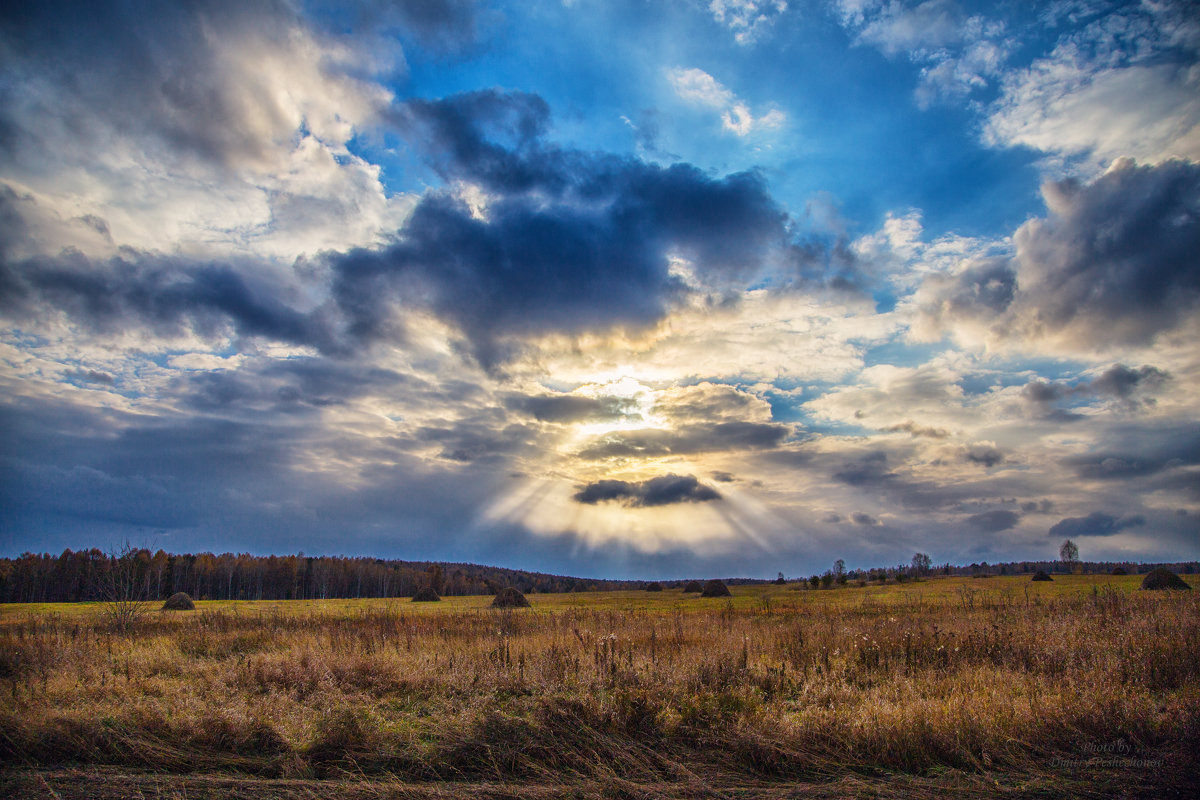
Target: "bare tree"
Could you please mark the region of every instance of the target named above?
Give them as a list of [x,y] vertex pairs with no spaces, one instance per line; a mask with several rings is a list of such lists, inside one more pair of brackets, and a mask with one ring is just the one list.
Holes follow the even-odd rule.
[[1079,553],[1078,548],[1070,539],[1066,539],[1060,547],[1059,554],[1061,560],[1068,571],[1075,572],[1079,561]]
[[108,552],[109,569],[103,579],[104,615],[114,630],[124,633],[131,631],[137,621],[148,609],[146,571],[148,564],[143,564],[142,552],[126,541],[122,547]]
[[928,574],[931,568],[931,559],[927,554],[921,553],[915,553],[912,558],[911,563],[912,572],[917,576],[923,576]]

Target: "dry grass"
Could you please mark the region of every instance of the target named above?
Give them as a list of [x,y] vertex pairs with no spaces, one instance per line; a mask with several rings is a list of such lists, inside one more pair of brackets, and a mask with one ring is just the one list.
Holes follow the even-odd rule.
[[448,598],[436,605],[403,601],[200,604],[193,614],[146,613],[129,634],[115,632],[94,607],[8,607],[0,611],[0,761],[23,769],[10,782],[69,769],[102,770],[181,776],[239,775],[249,788],[310,784],[363,793],[440,797],[438,786],[500,786],[497,796],[739,796],[785,796],[788,786],[805,785],[821,797],[876,792],[884,796],[1088,794],[1196,789],[1192,754],[1200,749],[1200,606],[1196,593],[1138,593],[1138,577],[1062,576],[1053,583],[1032,584],[1025,576],[986,582],[949,579],[894,586],[797,592],[783,586],[733,587],[734,598],[700,599],[674,590],[587,595],[531,595],[532,610],[489,610],[489,598]]

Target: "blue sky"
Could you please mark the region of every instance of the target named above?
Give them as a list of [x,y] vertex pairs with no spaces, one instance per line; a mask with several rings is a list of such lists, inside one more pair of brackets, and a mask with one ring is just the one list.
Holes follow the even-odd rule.
[[919,550],[940,563],[1050,558],[1069,534],[1087,559],[1171,560],[1200,557],[1200,356],[1195,345],[1200,315],[1200,18],[1193,3],[721,0],[686,2],[196,2],[186,4],[53,2],[6,10],[0,21],[0,502],[0,552],[136,543],[176,551],[304,552],[474,561],[593,576],[768,575],[906,562]]

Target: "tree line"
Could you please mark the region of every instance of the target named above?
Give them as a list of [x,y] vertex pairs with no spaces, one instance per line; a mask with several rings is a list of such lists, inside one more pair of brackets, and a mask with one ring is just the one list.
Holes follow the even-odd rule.
[[431,586],[441,595],[476,595],[493,593],[506,586],[514,586],[523,592],[564,592],[640,588],[643,582],[587,579],[472,564],[420,562],[359,557],[287,555],[262,556],[228,553],[176,554],[127,547],[116,553],[94,549],[74,551],[67,549],[61,555],[25,553],[16,558],[0,558],[0,602],[71,602],[107,600],[118,575],[121,583],[132,583],[140,597],[149,600],[164,599],[177,592],[185,592],[197,599],[226,600],[267,600],[408,597],[424,586]]

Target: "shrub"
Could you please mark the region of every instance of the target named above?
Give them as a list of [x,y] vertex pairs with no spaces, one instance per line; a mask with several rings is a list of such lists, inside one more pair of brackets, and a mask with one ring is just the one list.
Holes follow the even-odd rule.
[[442,599],[432,586],[425,586],[417,591],[412,598],[412,602],[436,602]]
[[703,587],[698,580],[691,580],[683,587],[683,593],[703,593]]
[[1053,578],[1043,570],[1038,569],[1032,577],[1032,581],[1053,581]]
[[1190,586],[1177,575],[1164,568],[1157,568],[1146,575],[1140,587],[1145,590],[1164,590],[1168,589],[1185,590],[1191,590]]
[[527,607],[531,606],[524,594],[514,587],[506,587],[497,593],[491,605],[494,608],[519,608]]
[[1122,567],[1118,566],[1112,569],[1111,574],[1115,576],[1123,576],[1128,574],[1127,571]]
[[706,582],[701,593],[701,597],[730,597],[731,593],[727,586],[721,580],[713,579]]
[[651,582],[645,586],[645,590],[651,592],[659,592],[663,591],[663,587],[660,583],[656,582]]
[[182,592],[178,592],[173,595],[164,602],[161,610],[195,610],[195,605],[193,599],[186,593]]

